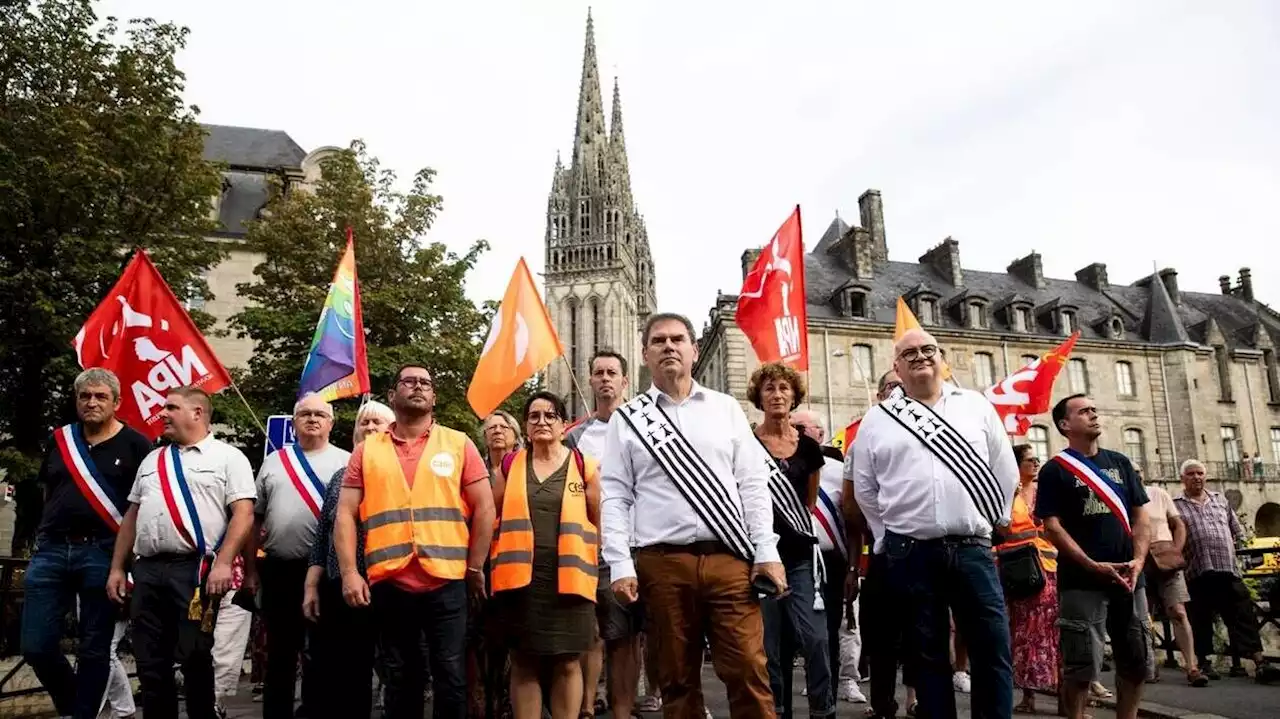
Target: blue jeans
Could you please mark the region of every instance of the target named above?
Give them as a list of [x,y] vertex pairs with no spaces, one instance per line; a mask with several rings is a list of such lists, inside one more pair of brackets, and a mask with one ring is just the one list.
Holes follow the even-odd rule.
[[[119,609],[107,596],[105,589],[115,539],[75,543],[40,537],[25,574],[21,640],[24,657],[48,692],[59,714],[77,719],[95,719],[101,706],[109,675],[111,641]],[[74,671],[58,647],[64,631],[65,616],[74,610],[77,595],[79,599],[79,637],[77,667]]]
[[386,660],[386,679],[387,697],[384,715],[389,719],[420,719],[423,715],[428,666],[433,689],[432,719],[465,719],[467,711],[465,661],[468,597],[465,583],[459,579],[432,591],[418,593],[408,592],[386,580],[372,586],[372,612]]
[[920,715],[934,719],[955,719],[957,714],[952,677],[953,672],[950,654],[950,616],[954,616],[956,631],[963,635],[969,649],[972,680],[971,715],[974,719],[1009,719],[1012,715],[1013,695],[1011,639],[1002,588],[999,581],[990,545],[968,539],[938,539],[921,541],[887,532],[884,540],[892,588],[906,599],[909,639],[919,651],[916,686]]
[[815,592],[813,560],[804,560],[786,566],[786,577],[789,593],[780,599],[765,599],[761,605],[764,628],[767,664],[777,715],[782,719],[789,719],[792,715],[792,660],[797,650],[804,659],[810,716],[834,716],[835,706],[829,656],[829,644],[825,612],[814,610]]

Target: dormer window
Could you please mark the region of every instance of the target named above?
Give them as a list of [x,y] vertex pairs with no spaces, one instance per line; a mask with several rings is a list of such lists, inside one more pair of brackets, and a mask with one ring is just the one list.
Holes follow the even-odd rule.
[[1061,310],[1059,314],[1060,333],[1063,335],[1070,335],[1076,330],[1076,322],[1075,313],[1070,310]]
[[867,295],[865,291],[850,288],[844,293],[844,312],[846,316],[856,318],[867,318]]
[[967,326],[972,329],[986,329],[988,325],[985,308],[985,303],[976,300],[968,302],[966,306],[967,314]]
[[1012,309],[1012,325],[1014,330],[1020,332],[1026,332],[1030,331],[1031,323],[1031,315],[1030,310],[1024,307],[1021,307]]
[[925,325],[933,325],[937,324],[936,317],[937,308],[935,299],[921,298],[918,302],[918,320]]
[[1118,317],[1112,317],[1109,324],[1110,336],[1114,339],[1123,339],[1124,335],[1124,328],[1123,321]]

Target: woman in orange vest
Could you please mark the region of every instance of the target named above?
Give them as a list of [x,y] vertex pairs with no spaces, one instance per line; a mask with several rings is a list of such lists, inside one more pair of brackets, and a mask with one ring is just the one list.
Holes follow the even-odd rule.
[[1036,595],[1018,598],[1010,596],[1006,586],[1006,597],[1011,626],[1014,685],[1023,691],[1023,701],[1014,708],[1016,712],[1035,713],[1035,694],[1037,690],[1057,693],[1060,659],[1058,620],[1058,602],[1056,578],[1057,551],[1044,536],[1042,522],[1031,513],[1035,504],[1036,482],[1040,461],[1029,444],[1020,444],[1013,447],[1020,471],[1020,483],[1014,498],[1009,529],[1004,541],[994,548],[998,557],[1007,555],[1021,547],[1032,546],[1037,550],[1045,583]]
[[493,491],[498,513],[498,527],[491,554],[491,587],[511,657],[510,696],[515,719],[539,719],[542,715],[541,674],[548,669],[551,677],[550,709],[553,719],[577,718],[584,690],[579,658],[590,647],[596,631],[595,601],[598,578],[599,473],[597,463],[563,444],[566,410],[563,400],[550,392],[537,392],[526,402],[523,413],[528,447],[508,455],[495,471]]

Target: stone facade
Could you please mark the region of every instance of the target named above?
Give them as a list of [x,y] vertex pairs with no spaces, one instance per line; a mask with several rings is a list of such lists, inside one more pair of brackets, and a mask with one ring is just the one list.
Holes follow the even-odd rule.
[[610,349],[626,357],[632,385],[644,383],[639,337],[641,324],[656,305],[653,263],[644,222],[632,197],[624,134],[620,90],[615,78],[611,119],[606,129],[591,17],[588,13],[573,153],[568,167],[557,157],[548,203],[545,237],[546,303],[553,323],[565,347],[565,362],[556,361],[547,369],[547,388],[566,398],[574,417],[588,411],[574,386],[568,366],[585,393],[589,359],[597,350]]
[[[974,271],[961,266],[959,242],[948,238],[912,263],[889,262],[880,193],[871,189],[859,199],[861,227],[850,227],[837,217],[806,258],[810,366],[808,407],[817,411],[829,427],[840,428],[867,411],[879,377],[891,367],[895,304],[901,295],[944,348],[956,381],[963,387],[985,388],[1056,346],[1076,328],[1082,335],[1055,386],[1054,400],[1078,391],[1090,394],[1099,406],[1106,445],[1129,454],[1151,481],[1176,481],[1179,462],[1191,456],[1206,462],[1211,479],[1230,494],[1243,516],[1259,531],[1280,535],[1280,387],[1274,343],[1280,338],[1280,315],[1254,299],[1249,269],[1242,269],[1236,282],[1223,276],[1219,294],[1180,291],[1175,270],[1166,269],[1128,285],[1111,285],[1103,263],[1089,264],[1071,280],[1045,278],[1038,253],[1014,260],[1004,273]],[[738,296],[720,294],[702,333],[695,375],[700,382],[738,397],[753,418],[760,414],[745,401],[749,376],[759,363],[733,317]],[[1046,413],[1020,441],[1030,441],[1044,459],[1065,446]],[[743,253],[744,274],[754,256],[754,249]],[[1243,459],[1262,455],[1261,465]]]

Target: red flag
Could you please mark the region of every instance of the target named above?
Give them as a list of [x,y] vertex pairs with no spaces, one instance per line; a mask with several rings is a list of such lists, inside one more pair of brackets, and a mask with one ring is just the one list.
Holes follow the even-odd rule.
[[111,370],[120,380],[122,397],[119,419],[153,439],[159,437],[164,429],[158,414],[168,390],[183,386],[196,386],[211,394],[231,385],[231,378],[145,252],[138,250],[106,297],[88,318],[73,341],[81,368],[99,367]]
[[804,253],[802,239],[800,208],[796,208],[765,247],[745,279],[741,290],[735,320],[749,340],[760,362],[782,362],[802,371],[808,371],[807,324],[804,273]]
[[1005,425],[1006,431],[1012,435],[1025,435],[1031,425],[1030,417],[1047,412],[1050,407],[1053,386],[1057,376],[1066,362],[1079,336],[1078,330],[1057,347],[985,391],[986,397],[992,402]]

